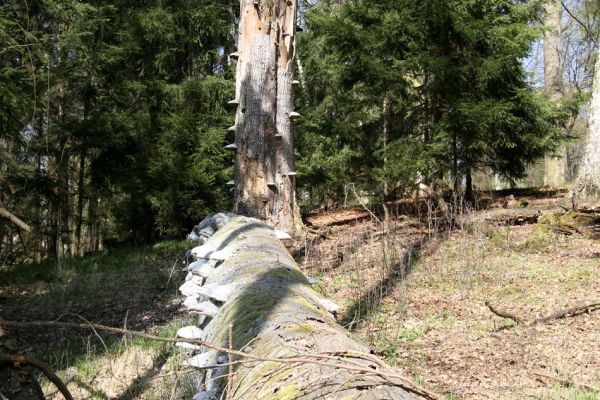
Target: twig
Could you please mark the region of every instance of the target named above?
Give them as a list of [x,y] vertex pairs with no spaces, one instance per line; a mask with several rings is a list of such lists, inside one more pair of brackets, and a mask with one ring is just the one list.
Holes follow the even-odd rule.
[[166,285],[166,287],[168,287],[172,278],[175,268],[179,260],[179,256],[177,256],[173,265],[170,271],[170,272]]
[[[229,365],[228,367],[227,386],[227,393],[226,395],[228,399],[232,393],[233,373],[233,358],[231,353],[232,352],[228,352],[228,361]],[[228,340],[229,346],[228,346],[230,351],[232,350],[233,336],[232,330],[234,326],[230,323],[228,326]]]
[[255,361],[282,363],[309,363],[334,368],[338,368],[362,373],[366,376],[376,376],[382,379],[389,385],[399,387],[407,391],[431,400],[442,399],[439,395],[421,387],[411,382],[403,376],[387,369],[374,369],[368,366],[362,367],[349,364],[341,355],[338,359],[326,361],[318,360],[319,354],[304,354],[299,356],[275,358],[277,357],[262,357],[237,350],[230,349],[197,339],[173,338],[160,337],[142,332],[90,323],[86,324],[69,322],[49,321],[12,321],[0,320],[0,325],[16,327],[30,327],[35,326],[54,327],[78,329],[92,329],[105,331],[113,333],[127,334],[144,338],[151,340],[173,343],[182,342],[196,344],[222,352],[246,358]]
[[567,308],[553,313],[546,317],[539,318],[527,323],[526,321],[507,311],[499,309],[493,306],[486,300],[485,304],[491,312],[500,317],[513,320],[517,324],[522,324],[528,326],[532,326],[564,318],[570,316],[575,316],[595,309],[600,307],[600,302],[596,302]]
[[65,400],[74,400],[71,394],[66,386],[58,376],[52,371],[51,367],[46,364],[45,363],[30,356],[17,354],[11,355],[0,353],[0,361],[9,362],[16,364],[28,364],[40,370],[57,388],[61,393],[64,396]]
[[588,37],[593,43],[594,47],[597,47],[598,44],[590,30],[588,26],[586,25],[574,15],[562,0],[561,0],[561,4],[563,8],[569,15],[571,17],[584,29]]
[[376,220],[380,223],[382,222],[364,203],[360,198],[356,192],[354,186],[354,184],[351,185],[353,186],[347,185],[352,188],[351,189],[355,197],[364,209]]
[[174,381],[169,400],[174,400],[177,393],[177,388],[179,380],[181,376],[182,375],[176,375],[175,381]]

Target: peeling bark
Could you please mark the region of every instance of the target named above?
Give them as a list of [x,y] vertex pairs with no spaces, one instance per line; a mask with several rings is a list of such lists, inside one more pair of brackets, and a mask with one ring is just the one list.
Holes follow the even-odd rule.
[[243,0],[241,4],[236,89],[236,100],[237,106],[235,132],[237,152],[236,158],[234,211],[239,214],[258,218],[279,229],[292,233],[299,229],[301,222],[295,196],[295,178],[293,144],[293,123],[290,117],[293,111],[293,65],[295,53],[296,17],[296,1],[266,0],[257,1]]

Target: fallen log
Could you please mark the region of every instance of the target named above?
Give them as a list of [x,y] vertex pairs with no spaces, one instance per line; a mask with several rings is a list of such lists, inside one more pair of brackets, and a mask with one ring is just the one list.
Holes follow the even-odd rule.
[[474,213],[464,214],[460,215],[455,218],[455,223],[458,227],[471,226],[477,224],[487,223],[500,226],[505,226],[524,225],[537,223],[538,219],[545,210],[536,208],[522,208],[518,209],[495,209]]
[[[186,283],[179,289],[187,297],[184,303],[190,311],[200,315],[198,325],[181,329],[177,334],[184,339],[199,339],[233,351],[220,351],[203,346],[182,350],[191,352],[185,364],[199,369],[201,383],[196,400],[217,399],[224,395],[229,399],[314,399],[319,398],[342,399],[413,399],[417,397],[438,398],[435,394],[417,386],[370,353],[370,349],[337,324],[334,316],[337,306],[314,291],[307,279],[278,239],[286,237],[258,220],[231,215],[217,214],[196,227],[191,237],[198,238],[201,245],[191,250],[190,254],[195,261],[189,265]],[[209,239],[196,233],[214,231]],[[248,355],[245,362],[243,356],[238,351]]]

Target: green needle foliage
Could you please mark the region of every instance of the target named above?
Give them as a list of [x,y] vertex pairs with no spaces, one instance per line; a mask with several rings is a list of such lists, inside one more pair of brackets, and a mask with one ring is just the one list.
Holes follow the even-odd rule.
[[233,76],[227,57],[234,47],[235,7],[215,0],[169,1],[145,1],[8,0],[0,2],[0,204],[33,226],[31,234],[21,232],[7,220],[0,220],[1,262],[32,258],[60,258],[98,250],[108,241],[150,241],[162,236],[181,235],[208,212],[229,207],[230,195],[224,183],[230,180],[231,155],[224,152],[225,134],[234,117],[224,109],[233,92]]
[[[231,196],[225,183],[233,178],[233,154],[222,148],[233,140],[226,134],[234,115],[224,107],[234,96],[234,68],[228,57],[234,50],[240,4],[212,0],[158,1],[5,0],[0,2],[0,206],[24,220],[33,230],[26,233],[7,219],[0,219],[0,263],[71,257],[97,251],[109,242],[146,242],[169,236],[181,236],[209,212],[231,208]],[[358,193],[381,201],[412,193],[423,183],[433,190],[461,189],[463,179],[476,170],[493,171],[513,181],[524,176],[527,165],[557,146],[561,124],[579,105],[568,99],[563,105],[551,104],[528,85],[523,63],[540,34],[541,3],[503,0],[351,0],[319,2],[310,8],[304,4],[300,17],[305,31],[298,36],[297,107],[304,118],[298,120],[296,143],[299,197],[306,207],[342,199],[345,184],[354,183]]]
[[353,182],[382,200],[385,186],[390,198],[413,191],[420,182],[432,187],[458,188],[463,176],[470,175],[474,170],[487,168],[511,180],[522,178],[527,165],[555,147],[560,139],[558,125],[564,116],[559,107],[538,96],[529,84],[522,62],[541,33],[534,23],[539,17],[541,3],[500,0],[397,0],[391,1],[352,0],[329,6],[321,1],[307,16],[307,33],[302,37],[300,58],[304,65],[305,90],[301,99],[307,117],[301,130],[300,149],[301,184],[312,197],[340,195],[343,184]]

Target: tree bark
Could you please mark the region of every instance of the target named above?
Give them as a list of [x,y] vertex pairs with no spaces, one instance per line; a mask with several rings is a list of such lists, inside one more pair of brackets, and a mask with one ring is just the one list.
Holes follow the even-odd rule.
[[[544,81],[545,89],[550,99],[556,101],[560,101],[563,96],[563,76],[564,72],[562,62],[561,29],[562,6],[560,0],[548,0],[546,7],[546,15],[544,23],[548,29],[544,34]],[[561,145],[558,149],[556,154],[545,156],[544,186],[558,186],[567,182],[567,150],[565,145]]]
[[475,201],[475,197],[473,189],[473,184],[472,173],[470,168],[467,168],[465,172],[465,200],[468,202],[473,202]]
[[66,148],[67,144],[65,143],[62,147],[63,151],[57,161],[58,167],[58,199],[57,197],[59,212],[59,247],[58,256],[61,258],[70,258],[71,254],[70,215],[70,191],[69,186],[70,176],[69,172],[70,156],[70,150]]
[[239,32],[236,96],[237,109],[235,131],[235,142],[237,149],[234,194],[234,211],[239,214],[258,218],[281,230],[293,233],[302,225],[295,197],[295,171],[293,147],[293,69],[295,52],[296,16],[296,1],[268,0],[255,1],[243,0],[241,6]]
[[75,230],[74,256],[83,256],[85,252],[82,245],[82,234],[83,218],[84,202],[85,198],[84,194],[85,188],[85,167],[86,153],[85,149],[82,149],[80,154],[79,167],[78,185],[77,194],[78,199],[77,212],[77,218]]
[[91,192],[88,201],[88,211],[87,224],[88,240],[87,249],[90,251],[99,251],[99,234],[98,230],[99,222],[98,212],[99,204],[100,200],[98,195]]
[[574,187],[573,194],[575,197],[583,199],[590,198],[598,198],[600,195],[600,54],[596,59],[590,111],[590,117],[588,127],[588,139],[584,158]]
[[[200,388],[203,392],[196,398],[207,399],[219,398],[224,391],[228,391],[226,399],[261,399],[265,398],[308,399],[326,398],[335,399],[405,399],[414,398],[402,385],[410,383],[386,379],[384,371],[394,374],[381,360],[370,354],[370,350],[339,325],[329,310],[333,310],[332,304],[313,290],[291,256],[277,238],[271,227],[255,219],[230,215],[224,219],[222,213],[204,221],[194,231],[210,225],[217,232],[203,245],[190,251],[200,262],[190,265],[191,271],[181,291],[188,296],[184,304],[193,310],[196,303],[211,302],[210,312],[198,311],[202,316],[198,337],[222,348],[240,350],[251,355],[231,369],[222,363],[241,361],[240,354],[228,357],[224,352],[203,348],[188,363],[208,368]],[[294,359],[284,363],[273,360],[287,357]],[[339,355],[348,357],[340,361],[351,369],[340,366]],[[198,327],[185,327],[189,331],[198,331]],[[366,369],[362,374],[354,368]]]

